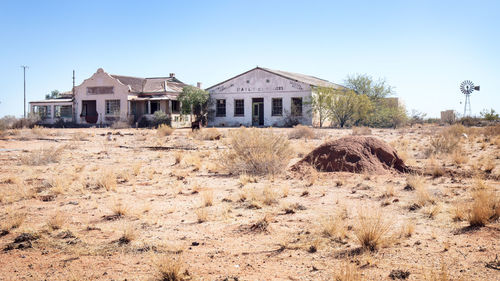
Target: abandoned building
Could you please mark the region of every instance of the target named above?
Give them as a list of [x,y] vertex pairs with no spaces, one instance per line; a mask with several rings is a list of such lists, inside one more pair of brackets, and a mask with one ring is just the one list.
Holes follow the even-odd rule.
[[328,81],[311,76],[259,67],[257,67],[206,89],[210,94],[211,101],[209,111],[208,126],[283,126],[290,122],[295,122],[306,125],[313,125],[314,117],[309,104],[314,87],[328,87],[341,88],[341,86]]
[[72,121],[77,124],[91,124],[108,125],[118,121],[123,121],[132,123],[137,122],[142,118],[151,119],[156,111],[162,111],[171,117],[173,127],[179,127],[190,126],[190,116],[180,114],[180,105],[177,99],[185,84],[176,78],[174,73],[170,73],[169,77],[142,78],[108,74],[100,67],[93,75],[74,88],[74,97],[71,92],[64,93],[63,98],[29,102],[31,111],[37,113],[42,119],[42,124],[53,124],[59,120]]

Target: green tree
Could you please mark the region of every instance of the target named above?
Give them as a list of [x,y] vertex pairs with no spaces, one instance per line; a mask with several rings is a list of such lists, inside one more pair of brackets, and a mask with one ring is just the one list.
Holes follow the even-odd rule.
[[348,75],[344,82],[346,87],[352,90],[361,95],[365,95],[369,97],[373,102],[380,99],[394,94],[394,88],[386,83],[385,79],[379,79],[378,81],[374,81],[372,77],[366,74],[356,74],[354,75]]
[[202,116],[209,97],[209,93],[208,92],[193,86],[185,86],[182,91],[179,95],[178,99],[181,104],[181,113],[184,114],[189,114],[189,115],[194,113],[198,118]]
[[358,95],[357,97],[357,101],[355,105],[355,112],[353,116],[354,124],[355,125],[357,126],[366,121],[371,113],[373,112],[374,108],[373,102],[372,102],[368,96],[364,95]]
[[342,129],[346,123],[352,120],[355,114],[358,101],[358,95],[354,91],[350,90],[337,89],[333,89],[332,100],[330,103],[328,110],[333,120],[338,122]]
[[484,110],[480,112],[481,117],[486,120],[491,121],[495,121],[500,120],[499,114],[493,109],[490,109],[489,113],[487,109],[484,109]]
[[55,99],[60,97],[61,93],[57,90],[52,90],[50,94],[46,94],[45,97],[45,99]]
[[330,105],[332,102],[333,95],[335,92],[335,88],[323,87],[316,87],[311,97],[311,102],[310,100],[311,107],[311,111],[318,117],[319,121],[319,127],[321,128],[326,120],[330,118]]

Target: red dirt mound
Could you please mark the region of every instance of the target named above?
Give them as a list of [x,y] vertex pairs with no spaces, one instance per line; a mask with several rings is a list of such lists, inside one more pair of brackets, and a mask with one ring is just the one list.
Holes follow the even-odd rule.
[[389,145],[383,141],[374,137],[354,136],[348,136],[336,140],[325,143],[315,149],[292,167],[292,170],[299,170],[301,165],[306,164],[310,164],[318,170],[327,172],[342,171],[358,173],[364,172],[381,174],[393,169],[400,172],[409,172],[410,168],[406,166],[401,158],[399,158],[395,150]]

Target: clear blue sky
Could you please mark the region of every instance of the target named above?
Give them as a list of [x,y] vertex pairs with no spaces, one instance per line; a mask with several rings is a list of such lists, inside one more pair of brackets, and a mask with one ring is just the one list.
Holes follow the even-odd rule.
[[363,73],[383,78],[396,88],[397,96],[403,99],[408,110],[416,109],[436,118],[443,109],[454,109],[463,113],[463,96],[459,90],[459,83],[467,78],[482,86],[480,91],[472,95],[472,114],[477,114],[484,108],[500,110],[500,1],[235,1],[0,1],[0,8],[0,115],[21,115],[23,111],[23,77],[20,65],[27,64],[27,100],[39,100],[52,90],[66,91],[71,89],[72,70],[76,70],[76,83],[80,84],[101,66],[107,73],[144,77],[166,76],[172,71],[184,83],[195,84],[200,80],[206,88],[256,66],[260,66],[312,75],[341,84],[348,74]]

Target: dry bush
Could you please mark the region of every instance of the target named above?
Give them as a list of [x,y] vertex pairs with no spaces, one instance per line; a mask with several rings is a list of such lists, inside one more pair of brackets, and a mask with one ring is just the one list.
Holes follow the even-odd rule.
[[430,137],[430,145],[426,151],[427,156],[434,154],[448,154],[452,152],[459,147],[460,142],[462,135],[465,131],[459,126],[454,125],[446,129],[435,135]]
[[64,194],[68,189],[70,185],[70,181],[68,177],[69,176],[56,176],[50,179],[49,182],[51,192],[58,195],[60,194]]
[[277,203],[278,193],[269,185],[267,185],[263,188],[262,193],[262,197],[261,201],[266,205],[270,205],[275,204]]
[[340,240],[346,237],[347,229],[343,218],[340,212],[335,215],[330,216],[323,218],[319,220],[320,228],[322,235],[333,238],[334,239],[338,239]]
[[415,231],[415,223],[412,221],[407,221],[406,223],[402,225],[401,230],[400,236],[403,237],[411,237]]
[[109,170],[104,170],[99,174],[97,175],[96,182],[96,186],[99,188],[103,188],[107,190],[108,191],[116,191],[117,183],[117,177],[115,173]]
[[26,213],[16,212],[11,215],[7,216],[7,217],[0,225],[0,232],[1,230],[5,230],[7,231],[11,229],[19,228],[22,224],[26,218]]
[[467,163],[469,159],[467,154],[460,148],[458,149],[456,149],[452,154],[451,158],[454,164],[455,163],[457,165],[465,164]]
[[422,187],[424,184],[424,178],[418,175],[409,175],[406,180],[406,184],[405,189],[408,190],[415,190]]
[[196,131],[192,133],[193,138],[197,139],[198,140],[218,140],[222,138],[222,133],[218,130],[215,128],[203,128],[201,129]]
[[201,191],[202,206],[207,207],[211,206],[213,205],[213,201],[214,195],[213,190],[206,190],[202,192]]
[[423,280],[426,281],[449,281],[451,280],[449,276],[448,269],[444,261],[441,261],[441,265],[438,271],[432,270],[428,272],[424,272],[423,276]]
[[465,203],[458,203],[454,205],[451,211],[452,216],[452,220],[456,222],[465,220],[467,217],[468,209]]
[[428,203],[434,204],[435,203],[435,199],[434,198],[430,193],[428,189],[425,185],[421,185],[415,188],[416,194],[416,204],[420,206],[421,207],[425,206]]
[[112,130],[113,129],[124,129],[129,128],[131,127],[129,123],[124,121],[117,121],[115,122],[111,125]]
[[[190,153],[186,155],[183,160],[184,164],[188,166],[192,166],[194,167],[193,171],[197,171],[201,170],[202,166],[201,158],[200,157],[198,153]],[[177,162],[177,159],[176,160]]]
[[255,183],[257,182],[257,178],[246,174],[241,174],[239,177],[239,184],[240,182],[241,186],[244,186],[249,183]]
[[293,127],[293,128],[288,134],[288,138],[291,139],[299,139],[303,138],[308,139],[312,139],[316,138],[316,135],[313,129],[307,126],[301,125],[297,125]]
[[137,238],[137,232],[134,226],[132,225],[127,225],[124,229],[122,235],[118,240],[120,244],[128,244]]
[[371,135],[372,133],[371,129],[367,127],[353,127],[352,130],[352,135]]
[[245,128],[241,128],[232,132],[229,150],[221,154],[220,162],[222,167],[233,174],[272,175],[281,173],[285,170],[292,155],[292,151],[290,147],[289,142],[284,136],[275,134],[270,130],[253,128],[249,129]]
[[175,130],[175,129],[165,124],[160,124],[157,129],[157,135],[161,137],[168,136],[172,134]]
[[202,207],[195,210],[195,213],[197,217],[197,221],[198,223],[202,223],[208,221],[208,212],[206,208]]
[[356,266],[347,262],[345,262],[341,267],[340,272],[338,272],[335,276],[334,280],[337,281],[359,281],[363,280],[359,271],[356,267]]
[[436,177],[440,177],[444,175],[445,172],[443,168],[437,161],[434,157],[429,158],[429,162],[426,168],[426,172],[436,178]]
[[167,255],[163,255],[155,259],[154,263],[156,270],[155,274],[156,280],[163,281],[181,281],[186,280],[183,271],[185,266],[180,256]]
[[21,163],[25,165],[36,166],[46,165],[51,163],[55,163],[59,162],[60,157],[64,147],[51,147],[49,148],[45,148],[33,150],[27,153],[28,154],[21,157]]
[[175,151],[174,154],[174,158],[175,162],[174,165],[176,165],[180,163],[182,159],[183,155],[183,152],[181,151]]
[[391,228],[391,223],[388,219],[386,215],[380,210],[364,209],[360,209],[358,216],[358,222],[355,228],[355,235],[362,247],[371,251],[374,251],[380,248],[383,244],[387,242],[387,235]]
[[49,219],[47,222],[47,226],[48,226],[50,230],[57,230],[62,228],[66,221],[66,217],[62,212],[58,212],[51,217]]
[[129,208],[120,202],[115,202],[111,209],[114,215],[121,217],[127,215],[129,211]]
[[472,196],[473,200],[468,210],[467,217],[470,226],[484,226],[490,221],[497,219],[500,215],[500,200],[494,190],[490,188],[484,188],[473,191]]

